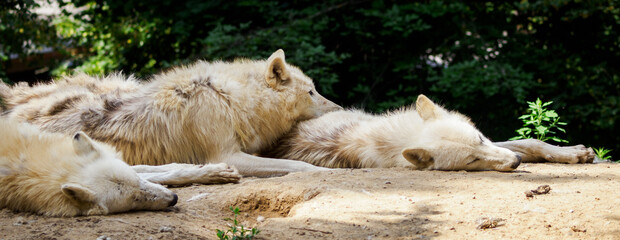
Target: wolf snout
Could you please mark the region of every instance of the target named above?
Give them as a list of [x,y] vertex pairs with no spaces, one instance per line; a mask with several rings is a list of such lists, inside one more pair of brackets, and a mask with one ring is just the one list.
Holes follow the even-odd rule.
[[514,162],[513,163],[510,167],[510,168],[515,169],[520,165],[522,159],[521,156],[517,155],[515,155],[517,160]]
[[339,105],[332,102],[328,100],[326,100],[327,104],[326,102],[325,112],[329,112],[343,110],[344,108]]
[[173,198],[171,202],[169,203],[168,207],[170,207],[176,205],[176,204],[178,201],[178,195],[174,193],[173,194]]

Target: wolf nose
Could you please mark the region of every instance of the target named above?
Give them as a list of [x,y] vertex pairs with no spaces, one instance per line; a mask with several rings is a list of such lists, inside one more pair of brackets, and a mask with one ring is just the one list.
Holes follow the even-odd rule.
[[517,161],[516,161],[510,166],[512,169],[516,169],[520,164],[522,159],[521,156],[517,155],[516,154]]
[[168,206],[170,207],[171,206],[177,205],[176,204],[178,200],[178,195],[174,193],[173,194],[173,199],[169,204]]

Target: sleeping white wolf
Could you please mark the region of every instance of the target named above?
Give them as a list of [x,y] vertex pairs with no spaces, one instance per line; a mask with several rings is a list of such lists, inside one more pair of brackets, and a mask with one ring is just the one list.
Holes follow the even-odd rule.
[[111,146],[93,141],[81,131],[72,137],[56,133],[43,133],[31,125],[0,118],[0,208],[7,208],[17,211],[24,211],[51,216],[97,215],[137,210],[160,210],[176,204],[178,196],[163,186],[149,182],[139,177],[133,169],[122,161],[117,153]]
[[[152,167],[144,166],[133,168],[139,171],[157,172],[190,168],[199,170],[200,166],[191,164],[224,163],[236,167],[243,176],[265,176],[282,175],[290,172],[316,170],[321,168],[299,161],[262,158],[252,154],[269,146],[301,120],[306,120],[340,108],[317,93],[313,81],[298,68],[286,63],[283,50],[277,50],[265,61],[238,60],[233,62],[208,62],[200,61],[192,65],[175,68],[167,72],[156,75],[147,83],[140,83],[131,77],[127,78],[115,74],[104,78],[96,78],[81,74],[47,84],[42,84],[31,87],[23,84],[11,87],[0,83],[0,100],[4,101],[7,117],[38,125],[44,130],[69,134],[78,131],[84,131],[94,139],[114,146],[123,153],[124,160],[130,164],[160,165],[174,163],[182,164]],[[171,180],[170,173],[166,179]]]
[[272,149],[261,154],[265,156],[301,160],[318,166],[334,168],[344,167],[349,168],[387,167],[408,166],[416,169],[455,170],[486,170],[511,171],[518,167],[522,159],[530,162],[540,160],[571,163],[591,161],[593,157],[591,149],[580,146],[560,148],[535,140],[512,141],[501,143],[493,143],[481,133],[467,117],[456,112],[450,112],[435,104],[423,95],[419,95],[414,108],[407,108],[381,115],[372,115],[361,111],[347,110],[332,112],[317,118],[300,123],[288,134],[283,137]]

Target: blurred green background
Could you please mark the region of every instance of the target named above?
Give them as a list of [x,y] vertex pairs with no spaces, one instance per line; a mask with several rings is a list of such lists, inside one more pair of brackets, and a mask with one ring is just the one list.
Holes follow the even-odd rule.
[[516,118],[526,112],[527,102],[539,97],[544,101],[555,101],[551,106],[567,124],[567,134],[558,135],[573,144],[620,149],[620,136],[616,123],[620,98],[620,4],[618,0],[596,1],[559,0],[517,1],[386,1],[377,0],[343,1],[292,1],[248,0],[232,1],[174,0],[6,0],[0,4],[0,78],[6,82],[48,80],[52,77],[79,71],[95,74],[105,74],[117,71],[135,74],[144,79],[168,68],[200,59],[213,60],[218,59],[231,60],[238,57],[264,59],[277,49],[284,48],[288,62],[298,66],[314,79],[318,90],[325,96],[344,106],[358,107],[377,112],[411,104],[420,92],[451,109],[457,110],[469,116],[486,135],[497,141],[505,140],[513,136],[522,123]]

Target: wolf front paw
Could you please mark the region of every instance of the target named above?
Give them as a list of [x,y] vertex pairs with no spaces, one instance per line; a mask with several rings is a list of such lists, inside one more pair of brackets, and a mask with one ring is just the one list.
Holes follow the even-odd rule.
[[588,147],[587,149],[584,145],[578,145],[574,147],[578,149],[576,150],[579,152],[576,153],[579,160],[579,163],[592,163],[596,155],[592,148]]
[[239,182],[242,176],[235,167],[227,165],[226,163],[221,163],[217,164],[210,164],[204,165],[200,168],[202,172],[201,177],[197,180],[201,183],[207,184],[220,183],[234,183]]
[[595,157],[595,154],[592,148],[588,148],[581,144],[579,145],[564,147],[562,147],[561,154],[558,155],[559,160],[555,162],[560,162],[572,164],[583,163],[592,163]]

